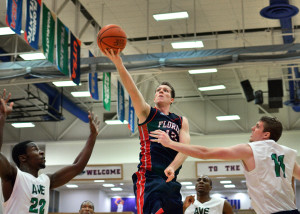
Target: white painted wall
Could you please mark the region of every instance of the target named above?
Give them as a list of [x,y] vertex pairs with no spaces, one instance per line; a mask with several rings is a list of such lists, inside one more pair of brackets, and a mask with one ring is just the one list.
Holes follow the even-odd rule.
[[70,190],[66,190],[60,191],[59,202],[59,212],[78,212],[80,208],[81,203],[86,200],[89,200],[93,202],[95,207],[95,211],[98,212],[106,212],[110,211],[110,200],[106,195],[104,192],[97,190],[76,190],[72,189]]

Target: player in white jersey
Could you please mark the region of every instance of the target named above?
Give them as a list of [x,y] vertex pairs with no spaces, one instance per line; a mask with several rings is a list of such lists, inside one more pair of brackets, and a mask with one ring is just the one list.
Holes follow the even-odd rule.
[[183,210],[184,214],[206,213],[207,214],[233,214],[233,211],[231,206],[228,201],[224,200],[226,199],[210,197],[210,192],[212,188],[212,183],[211,179],[207,176],[205,175],[201,175],[197,180],[195,187],[195,188],[197,192],[197,199],[194,198],[194,196],[187,196],[184,202],[183,206]]
[[[36,144],[31,141],[27,141],[16,144],[13,148],[12,155],[14,161],[17,166],[9,162],[2,152],[0,152],[0,175],[2,182],[2,191],[4,199],[4,214],[29,214],[33,213],[40,214],[47,214],[49,205],[49,190],[63,185],[82,172],[86,165],[91,155],[99,129],[99,123],[92,113],[89,113],[89,117],[90,135],[84,147],[74,161],[73,164],[65,167],[52,174],[44,174],[38,175],[39,170],[45,168],[45,160],[44,151],[40,150]],[[7,115],[12,113],[13,103],[8,104],[11,95],[9,94],[6,98],[6,92],[5,89],[2,96],[0,99],[0,150],[1,150],[3,138],[3,130]]]
[[195,145],[174,144],[167,135],[159,130],[154,131],[149,136],[156,137],[152,141],[160,143],[179,152],[198,158],[205,159],[242,160],[243,164],[248,188],[253,207],[257,214],[286,213],[299,213],[295,204],[295,197],[292,186],[292,176],[300,181],[300,167],[296,162],[296,151],[287,147],[280,145],[276,143],[282,135],[282,123],[275,118],[264,116],[252,128],[252,134],[250,138],[250,143],[246,144],[240,144],[226,148],[222,147],[215,148],[211,148]]

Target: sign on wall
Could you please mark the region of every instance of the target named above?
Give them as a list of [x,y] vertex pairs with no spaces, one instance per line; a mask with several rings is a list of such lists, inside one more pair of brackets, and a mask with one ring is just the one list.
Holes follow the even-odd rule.
[[102,179],[106,180],[113,179],[123,179],[123,165],[121,164],[118,164],[114,165],[90,165],[86,166],[84,170],[80,175],[76,176],[73,180],[93,180]]
[[243,175],[243,167],[241,161],[237,161],[233,162],[229,161],[230,162],[220,161],[202,161],[200,162],[196,162],[196,176],[198,177],[201,175],[207,175],[212,177],[217,176],[238,176]]

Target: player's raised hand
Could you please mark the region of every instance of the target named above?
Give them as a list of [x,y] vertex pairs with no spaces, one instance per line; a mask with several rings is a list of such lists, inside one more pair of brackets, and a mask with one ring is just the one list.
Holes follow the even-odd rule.
[[11,97],[11,93],[10,92],[7,96],[6,93],[6,88],[5,90],[4,88],[3,93],[0,99],[1,103],[0,101],[0,119],[6,119],[7,115],[9,115],[12,111],[14,103],[13,102],[9,103],[10,97]]
[[89,110],[89,116],[88,114],[90,129],[91,134],[96,135],[96,137],[99,133],[99,127],[100,121],[98,121],[98,119],[97,114],[95,117],[92,111],[91,113]]

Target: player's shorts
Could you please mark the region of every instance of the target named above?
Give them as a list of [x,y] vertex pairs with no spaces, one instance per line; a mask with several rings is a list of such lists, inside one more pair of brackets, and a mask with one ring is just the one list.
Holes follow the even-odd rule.
[[299,211],[297,210],[290,210],[288,211],[282,211],[274,213],[272,214],[299,214]]
[[175,181],[168,182],[162,177],[158,175],[154,174],[151,171],[141,170],[132,175],[134,186],[134,190],[136,198],[137,210],[137,214],[183,214],[183,206],[181,194],[180,195],[181,184]]

